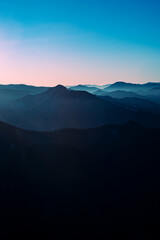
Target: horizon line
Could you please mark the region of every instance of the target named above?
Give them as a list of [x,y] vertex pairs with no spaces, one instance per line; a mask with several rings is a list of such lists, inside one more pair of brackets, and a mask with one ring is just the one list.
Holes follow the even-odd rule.
[[148,82],[141,83],[135,82],[119,81],[116,81],[112,83],[107,83],[107,82],[103,84],[90,83],[82,84],[84,83],[79,83],[71,85],[69,84],[70,85],[64,84],[58,83],[58,84],[50,86],[44,85],[36,85],[21,83],[12,83],[6,84],[0,83],[1,86],[9,86],[13,85],[17,86],[19,85],[38,87],[57,87],[55,86],[61,85],[67,87],[76,86],[80,85],[84,86],[88,85],[89,87],[89,85],[93,86],[91,85],[99,86],[112,85],[116,83],[125,83],[139,85],[144,85],[150,83],[160,83],[160,81],[155,82],[149,81],[151,82]]

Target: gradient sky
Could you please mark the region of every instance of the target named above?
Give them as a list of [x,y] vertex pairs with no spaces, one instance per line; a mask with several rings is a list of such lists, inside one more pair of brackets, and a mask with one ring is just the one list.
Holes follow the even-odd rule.
[[154,0],[75,0],[6,0],[0,2],[0,84],[18,83],[22,83],[34,85],[53,86],[57,84],[71,85],[88,83],[93,84],[101,84],[112,83],[116,81],[138,82],[142,83],[150,81],[160,81],[160,0]]

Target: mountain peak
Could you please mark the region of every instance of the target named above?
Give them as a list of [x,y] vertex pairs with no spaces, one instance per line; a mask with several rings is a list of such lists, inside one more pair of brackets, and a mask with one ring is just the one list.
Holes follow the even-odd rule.
[[119,86],[130,85],[132,83],[122,82],[124,81],[120,81],[116,82],[110,86]]
[[51,88],[46,91],[47,94],[55,94],[53,95],[57,94],[60,95],[64,94],[68,92],[68,89],[62,85],[58,85],[56,86]]
[[68,89],[64,86],[59,84],[59,85],[56,86],[51,89],[60,90],[64,90],[64,91]]

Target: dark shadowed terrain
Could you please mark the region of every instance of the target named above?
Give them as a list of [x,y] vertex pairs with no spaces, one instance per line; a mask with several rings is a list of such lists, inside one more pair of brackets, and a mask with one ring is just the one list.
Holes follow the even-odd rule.
[[[95,90],[98,86],[86,86],[78,85],[86,91],[68,89],[60,85],[50,89],[16,85],[10,86],[10,98],[7,98],[8,90],[0,88],[3,93],[3,98],[0,102],[0,223],[0,235],[1,239],[25,238],[30,239],[67,239],[108,239],[145,240],[160,239],[159,229],[160,223],[159,217],[160,213],[160,160],[160,104],[151,97],[150,92],[159,99],[157,83],[140,85],[117,83],[112,85],[99,87],[99,94],[86,92],[88,88]],[[16,98],[16,90],[26,95]],[[150,94],[146,95],[147,90]],[[25,93],[30,91],[29,95]]]
[[33,236],[37,238],[44,237],[48,239],[64,239],[69,236],[73,239],[96,239],[101,238],[116,239],[121,237],[124,239],[158,239],[159,229],[159,223],[160,206],[159,208],[160,194],[159,188],[160,180],[159,172],[160,138],[160,131],[155,129],[145,128],[133,122],[120,126],[116,125],[104,126],[99,128],[84,130],[78,130],[70,129],[47,133],[30,132],[19,129],[4,123],[0,123],[0,186],[1,196],[0,200],[1,216],[1,236],[7,238],[29,236]]

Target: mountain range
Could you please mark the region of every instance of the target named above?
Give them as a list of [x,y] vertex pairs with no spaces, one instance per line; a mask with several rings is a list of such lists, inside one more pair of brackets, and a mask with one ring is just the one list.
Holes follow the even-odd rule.
[[124,101],[120,101],[112,98],[104,97],[99,97],[85,91],[75,91],[67,88],[59,84],[58,86],[54,87],[35,95],[28,95],[22,98],[11,101],[1,102],[0,105],[0,120],[28,130],[49,131],[65,128],[89,128],[101,126],[107,124],[123,124],[130,120],[136,121],[147,126],[160,127],[160,117],[159,104],[153,103],[144,99],[138,100],[129,99]]
[[122,82],[117,82],[105,88],[104,89],[104,90],[109,91],[117,90],[130,91],[147,91],[154,88],[160,87],[160,83],[149,82],[144,84],[137,84]]
[[[120,99],[128,97],[134,97],[146,99],[159,103],[160,103],[160,83],[149,82],[144,84],[137,84],[122,82],[115,82],[117,83],[100,86],[96,85],[93,89],[89,87],[91,86],[89,85],[78,85],[73,87],[74,89],[75,90],[79,88],[80,87],[79,91],[80,90],[84,90],[89,92],[98,96],[111,96],[112,98],[116,98]],[[70,87],[71,89],[73,88],[71,87]],[[96,86],[96,90],[95,88]]]
[[38,87],[32,86],[21,84],[17,85],[12,84],[8,85],[0,85],[0,101],[11,101],[16,99],[21,98],[28,95],[34,95],[42,92],[47,90],[49,88],[47,87]]
[[139,85],[124,83],[118,83],[111,85],[103,86],[80,86],[82,90],[67,88],[61,85],[54,87],[47,88],[22,85],[16,85],[0,86],[0,133],[0,239],[28,239],[33,237],[37,239],[66,239],[66,235],[71,239],[143,239],[151,240],[160,238],[159,230],[160,200],[160,176],[159,172],[160,166],[159,158],[160,154],[160,119],[159,88],[158,83]]

